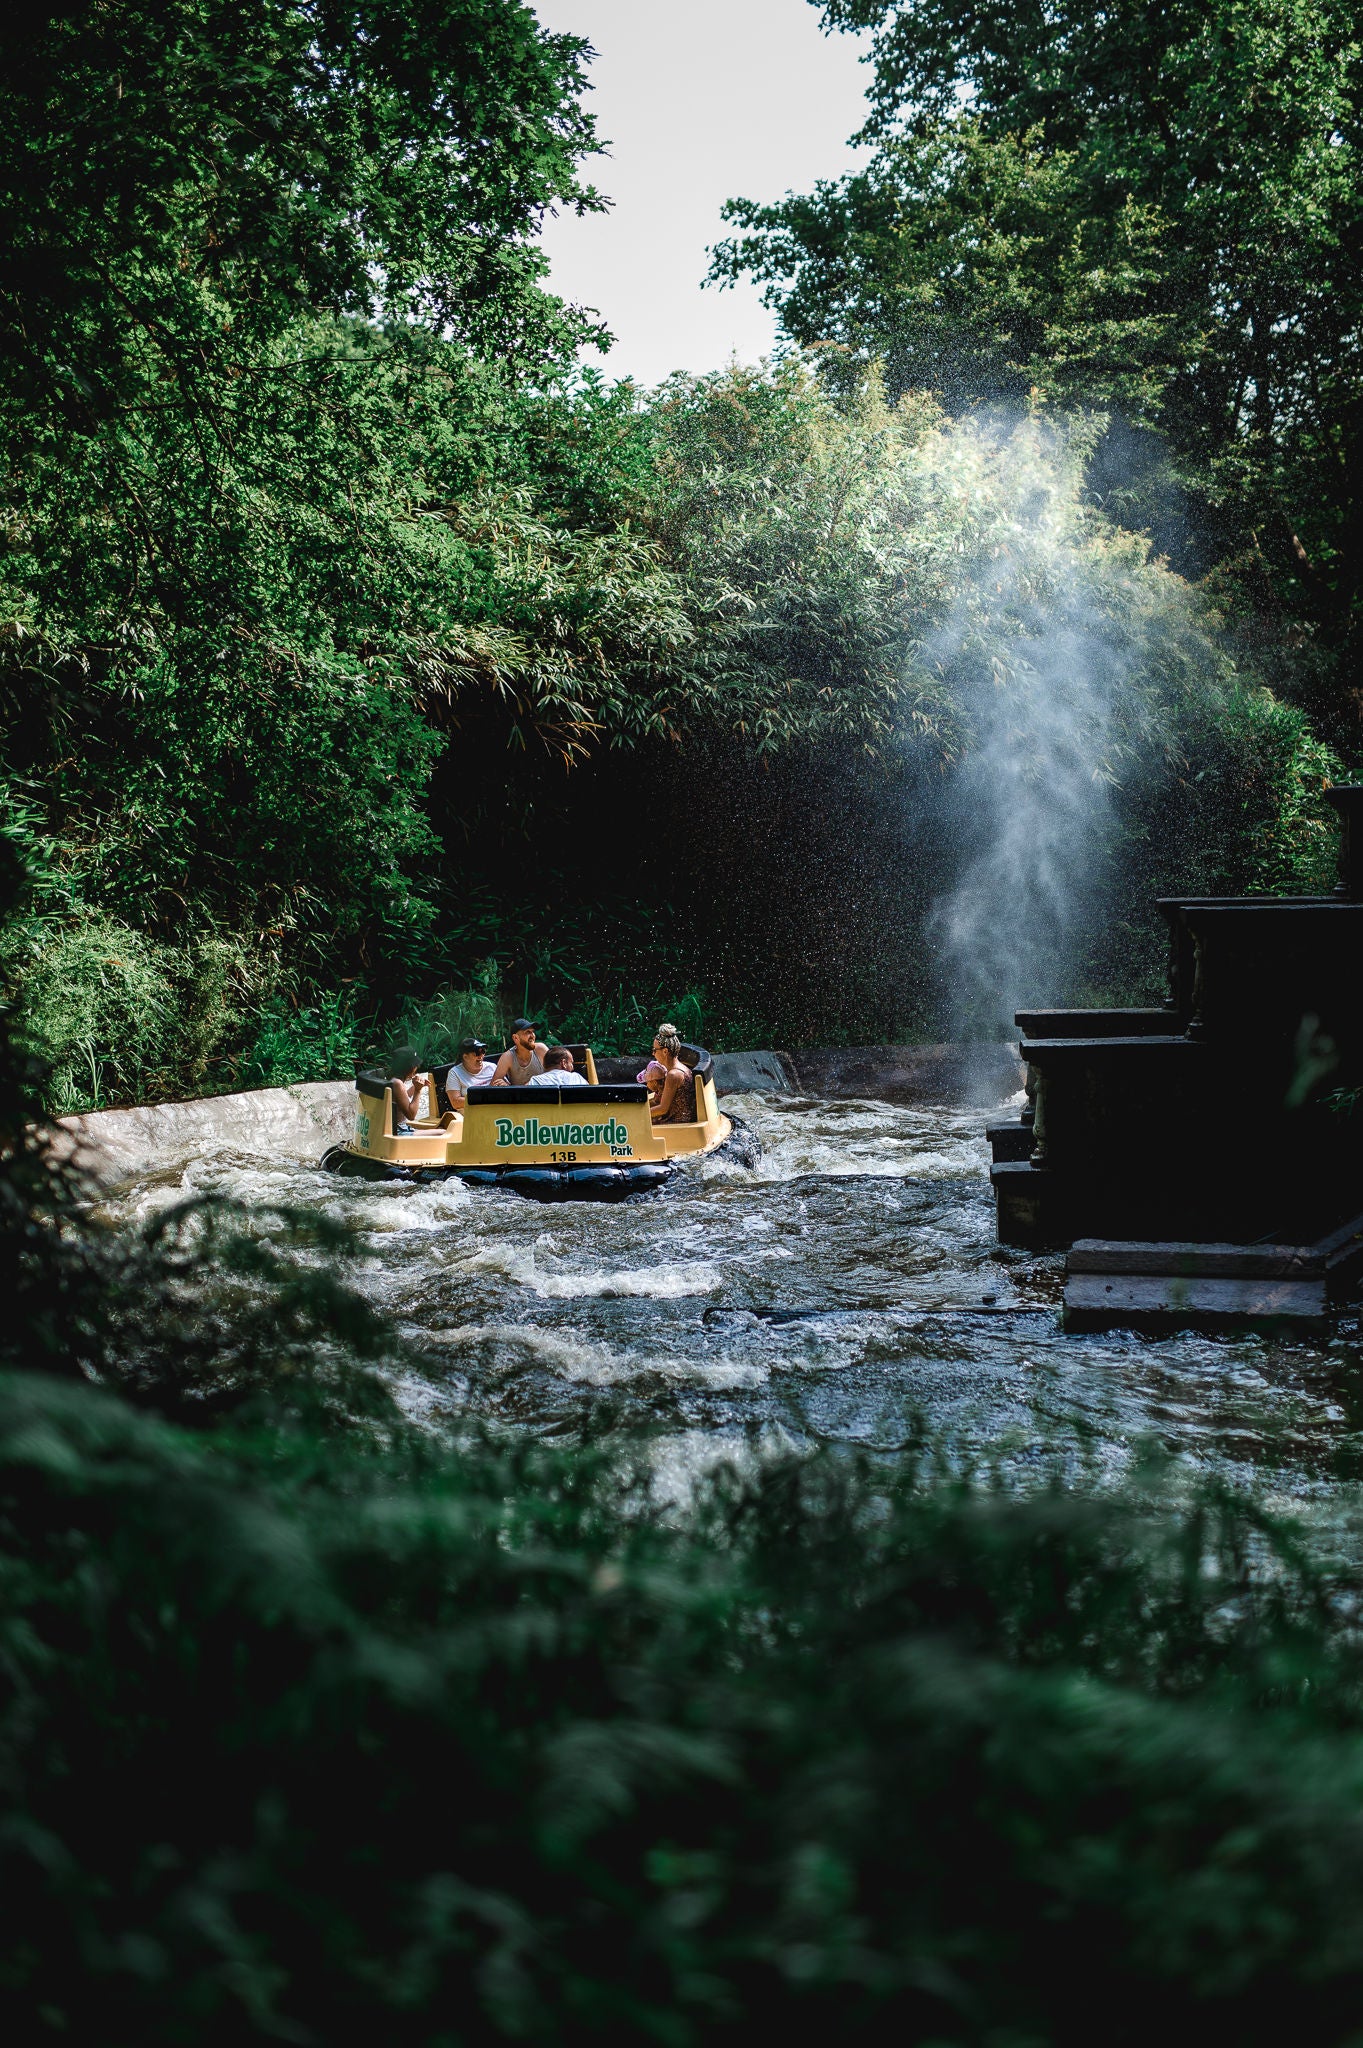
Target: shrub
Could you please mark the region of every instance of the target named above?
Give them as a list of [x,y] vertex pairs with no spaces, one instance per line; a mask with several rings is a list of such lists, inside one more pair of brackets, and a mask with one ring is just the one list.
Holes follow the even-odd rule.
[[171,1050],[177,1007],[173,954],[130,926],[95,912],[49,939],[30,966],[22,984],[22,1022],[32,1048],[51,1068],[47,1099],[57,1113],[100,1106],[108,1099],[137,1100],[147,1079],[161,1067]]
[[348,990],[320,993],[311,1005],[274,997],[257,1012],[255,1032],[238,1071],[241,1086],[266,1087],[350,1077],[360,1056],[362,1027],[356,1017]]
[[651,1001],[642,999],[638,990],[619,986],[578,994],[560,1021],[560,1035],[565,1041],[591,1044],[594,1050],[610,1054],[644,1053],[649,1050],[658,1025],[665,1020],[673,1022],[684,1040],[702,1043],[705,1029],[705,992],[693,988],[671,998],[654,995]]
[[1363,1972],[1359,1650],[1286,1535],[1242,1505],[1207,1493],[1185,1510],[1058,1495],[1016,1501],[906,1459],[893,1471],[818,1459],[719,1484],[683,1523],[660,1521],[617,1458],[468,1440],[458,1454],[397,1434],[383,1451],[293,1437],[193,1440],[90,1389],[0,1383],[0,1597],[10,1702],[0,1732],[12,1817],[0,1843],[6,1896],[0,2008],[27,2039],[34,2016],[77,2039],[338,2040],[363,2029],[386,2042],[659,2040],[683,2047],[828,2020],[845,2039],[1084,2043],[1097,2009],[1118,2044],[1194,2019],[1243,2044],[1352,2038]]
[[461,1040],[472,1035],[483,1039],[487,1044],[500,1046],[506,1037],[511,1013],[505,1004],[497,962],[489,958],[479,963],[468,986],[463,988],[445,987],[424,1002],[409,1004],[400,1012],[391,1035],[394,1042],[410,1042],[416,1048],[420,1065],[425,1068],[449,1065],[457,1059]]

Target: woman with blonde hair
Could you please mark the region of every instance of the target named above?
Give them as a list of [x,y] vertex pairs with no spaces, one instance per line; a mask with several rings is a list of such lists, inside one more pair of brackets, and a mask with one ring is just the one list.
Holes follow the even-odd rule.
[[695,1075],[682,1059],[680,1035],[673,1024],[665,1022],[659,1026],[653,1045],[653,1058],[662,1072],[662,1083],[650,1105],[650,1120],[655,1123],[687,1123],[696,1121]]

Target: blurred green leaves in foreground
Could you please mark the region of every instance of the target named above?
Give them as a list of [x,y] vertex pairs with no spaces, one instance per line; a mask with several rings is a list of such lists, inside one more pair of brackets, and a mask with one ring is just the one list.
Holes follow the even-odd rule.
[[1320,1563],[1251,1502],[1139,1473],[1127,1493],[1031,1492],[953,1475],[926,1450],[887,1462],[826,1454],[713,1478],[684,1513],[650,1498],[645,1444],[499,1442],[472,1425],[445,1439],[406,1423],[386,1391],[397,1344],[334,1273],[341,1251],[294,1219],[181,1208],[136,1240],[99,1229],[27,1120],[26,1075],[0,1044],[0,1262],[11,1276],[0,1348],[0,2015],[7,2039],[126,2043],[596,2041],[708,2043],[801,2024],[857,2038],[995,2044],[1147,2041],[1154,2029],[1195,2021],[1238,2043],[1355,2040],[1363,1977],[1363,1681],[1357,1573]]
[[1351,1633],[1280,1535],[1235,1504],[1207,1499],[1182,1516],[1053,1494],[1023,1502],[903,1467],[879,1472],[820,1459],[717,1485],[685,1523],[664,1523],[613,1457],[467,1441],[457,1452],[391,1427],[382,1446],[288,1431],[193,1436],[95,1389],[18,1375],[0,1382],[0,1610],[6,1690],[0,1745],[7,1790],[0,2006],[17,2034],[118,2042],[340,2041],[365,2028],[383,2042],[723,2040],[765,2025],[828,2024],[859,2037],[978,2042],[1144,2040],[1156,2025],[1199,2016],[1239,2043],[1273,2040],[1292,2021],[1313,2042],[1355,2038],[1363,1910],[1358,1655]]

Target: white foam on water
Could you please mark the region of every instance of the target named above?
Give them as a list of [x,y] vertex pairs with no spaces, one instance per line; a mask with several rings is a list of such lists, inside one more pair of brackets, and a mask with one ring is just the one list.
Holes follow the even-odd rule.
[[412,1332],[429,1368],[451,1363],[460,1368],[475,1362],[482,1374],[502,1380],[530,1371],[545,1371],[574,1384],[598,1387],[617,1386],[651,1376],[719,1391],[764,1385],[770,1375],[766,1363],[661,1354],[637,1349],[621,1350],[565,1332],[517,1324],[490,1323],[448,1326]]
[[397,1183],[397,1196],[373,1201],[374,1194],[387,1195],[383,1184],[342,1183],[348,1192],[339,1196],[328,1193],[319,1204],[327,1213],[361,1234],[378,1235],[443,1231],[450,1225],[464,1223],[472,1197],[461,1181],[451,1180],[414,1188],[404,1188]]
[[969,1445],[1021,1442],[1019,1469],[1047,1469],[1081,1437],[1098,1470],[1119,1469],[1143,1434],[1157,1434],[1197,1467],[1267,1477],[1295,1503],[1336,1488],[1329,1460],[1354,1434],[1334,1370],[1322,1376],[1318,1353],[1247,1340],[1064,1337],[1057,1328],[1054,1272],[997,1252],[982,1131],[1025,1100],[980,1110],[751,1094],[738,1098],[766,1151],[760,1171],[705,1160],[677,1175],[663,1198],[617,1205],[535,1203],[453,1181],[420,1185],[346,1180],[284,1155],[269,1158],[227,1130],[179,1161],[166,1149],[93,1204],[108,1219],[144,1226],[181,1200],[217,1193],[241,1204],[246,1228],[272,1233],[278,1205],[349,1226],[361,1257],[343,1270],[394,1323],[401,1341],[384,1374],[406,1414],[456,1441],[463,1419],[486,1412],[514,1428],[562,1430],[607,1396],[654,1441],[661,1497],[684,1502],[717,1460],[754,1458],[754,1444],[846,1440],[893,1447],[912,1413]]
[[692,1263],[662,1262],[651,1266],[624,1268],[593,1266],[577,1269],[555,1270],[542,1267],[541,1256],[552,1256],[553,1239],[547,1245],[542,1237],[536,1246],[492,1242],[450,1258],[446,1264],[460,1274],[501,1278],[526,1288],[545,1300],[602,1299],[639,1297],[669,1300],[718,1292],[723,1283],[720,1269],[710,1261]]
[[718,1267],[707,1262],[692,1265],[668,1264],[636,1269],[586,1271],[537,1275],[533,1283],[538,1294],[545,1299],[629,1298],[640,1297],[667,1300],[717,1293],[724,1284]]
[[534,1288],[537,1276],[535,1247],[495,1241],[480,1243],[473,1250],[454,1252],[446,1263],[460,1275],[503,1278],[516,1284]]
[[466,1381],[458,1382],[456,1397],[452,1399],[450,1385],[409,1370],[385,1374],[386,1383],[397,1405],[407,1420],[440,1435],[453,1415],[465,1409],[469,1389]]
[[683,1429],[653,1441],[648,1458],[653,1500],[662,1507],[684,1510],[690,1506],[699,1487],[722,1465],[729,1464],[745,1477],[753,1475],[764,1465],[789,1456],[800,1449],[796,1439],[779,1425],[769,1425],[756,1435],[724,1430]]
[[[863,1177],[942,1179],[978,1175],[989,1159],[983,1128],[999,1112],[904,1106],[860,1099],[831,1101],[753,1096],[736,1100],[761,1141],[762,1156],[754,1178],[767,1184],[808,1177],[830,1178]],[[724,1161],[716,1162],[715,1177],[732,1177],[736,1169]]]

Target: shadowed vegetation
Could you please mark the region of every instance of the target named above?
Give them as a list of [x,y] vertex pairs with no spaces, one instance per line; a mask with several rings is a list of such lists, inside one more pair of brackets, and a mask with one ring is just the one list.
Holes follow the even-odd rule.
[[1119,2043],[1197,2023],[1245,2043],[1354,2037],[1363,1897],[1359,1584],[1249,1502],[1148,1466],[1124,1491],[1016,1493],[986,1473],[955,1475],[925,1447],[882,1461],[826,1454],[716,1474],[682,1510],[652,1502],[648,1451],[599,1418],[598,1441],[550,1448],[464,1429],[453,1442],[407,1424],[372,1364],[401,1350],[329,1272],[336,1249],[276,1216],[184,1211],[136,1239],[99,1229],[25,1120],[25,1082],[0,1045],[0,1246],[17,1281],[0,1345],[0,1768],[5,1784],[0,2009],[11,2037],[158,2043],[341,2039],[362,2028],[389,2042],[655,2040],[687,2045],[824,2022],[855,2039],[1085,2043],[1095,2020]]

